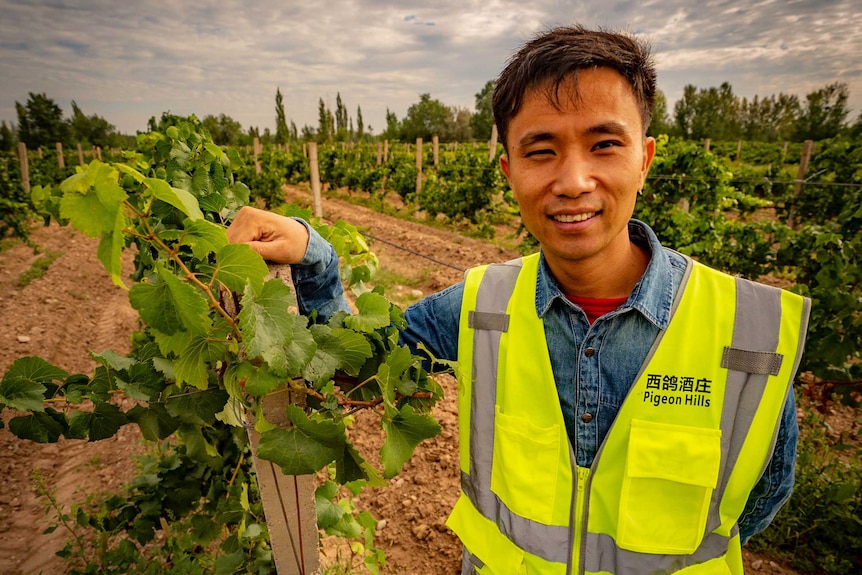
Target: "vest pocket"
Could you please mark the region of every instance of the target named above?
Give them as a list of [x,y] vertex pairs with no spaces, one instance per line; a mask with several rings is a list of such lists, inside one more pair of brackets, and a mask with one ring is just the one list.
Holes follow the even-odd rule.
[[558,475],[561,434],[560,426],[540,427],[526,419],[503,413],[495,406],[495,432],[491,481],[491,489],[514,514],[549,525],[553,515]]
[[632,419],[621,495],[617,537],[617,545],[624,549],[645,553],[676,554],[691,554],[698,548],[704,536],[711,495],[717,483],[721,456],[721,430],[660,423]]

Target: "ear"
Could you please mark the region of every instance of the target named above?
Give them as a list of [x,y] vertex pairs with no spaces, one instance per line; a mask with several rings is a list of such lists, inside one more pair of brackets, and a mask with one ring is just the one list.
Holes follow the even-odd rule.
[[504,174],[511,188],[510,168],[507,154],[503,153],[500,157],[499,161],[501,170]]
[[648,172],[655,155],[656,149],[656,142],[654,137],[647,137],[644,139],[643,152],[643,158],[641,178],[641,188],[643,188]]

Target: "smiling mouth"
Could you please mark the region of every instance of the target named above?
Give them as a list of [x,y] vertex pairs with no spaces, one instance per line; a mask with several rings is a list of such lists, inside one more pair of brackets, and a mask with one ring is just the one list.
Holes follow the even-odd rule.
[[580,222],[585,221],[597,215],[599,212],[586,212],[588,213],[574,214],[564,214],[554,215],[550,216],[553,220],[558,222],[565,223],[569,223]]

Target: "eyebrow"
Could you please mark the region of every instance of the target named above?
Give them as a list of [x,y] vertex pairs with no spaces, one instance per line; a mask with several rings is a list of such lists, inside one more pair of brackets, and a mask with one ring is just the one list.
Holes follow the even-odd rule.
[[[594,125],[587,129],[587,134],[604,134],[618,136],[626,136],[630,133],[625,124],[617,121],[607,121]],[[527,132],[516,144],[520,147],[527,147],[533,144],[555,140],[556,136],[553,132],[543,131]]]

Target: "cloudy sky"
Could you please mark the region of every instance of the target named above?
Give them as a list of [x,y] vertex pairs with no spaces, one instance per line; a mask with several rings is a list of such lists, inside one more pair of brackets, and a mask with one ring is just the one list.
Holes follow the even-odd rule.
[[274,98],[277,87],[282,91],[287,116],[299,126],[317,126],[317,107],[320,97],[334,110],[338,92],[353,117],[360,105],[365,123],[379,133],[383,127],[387,107],[401,119],[424,92],[448,105],[474,108],[476,92],[498,73],[517,46],[545,27],[573,22],[626,30],[650,39],[657,58],[660,86],[672,107],[687,83],[702,89],[729,81],[736,95],[750,97],[786,93],[803,95],[837,80],[849,84],[853,120],[862,111],[862,4],[857,0],[531,0],[448,0],[395,2],[386,0],[263,0],[243,2],[228,0],[196,0],[192,2],[91,0],[0,0],[0,120],[16,122],[15,101],[25,103],[30,92],[47,94],[69,114],[74,99],[86,114],[100,114],[125,134],[145,129],[148,118],[166,111],[184,115],[228,114],[244,127],[275,128]]

